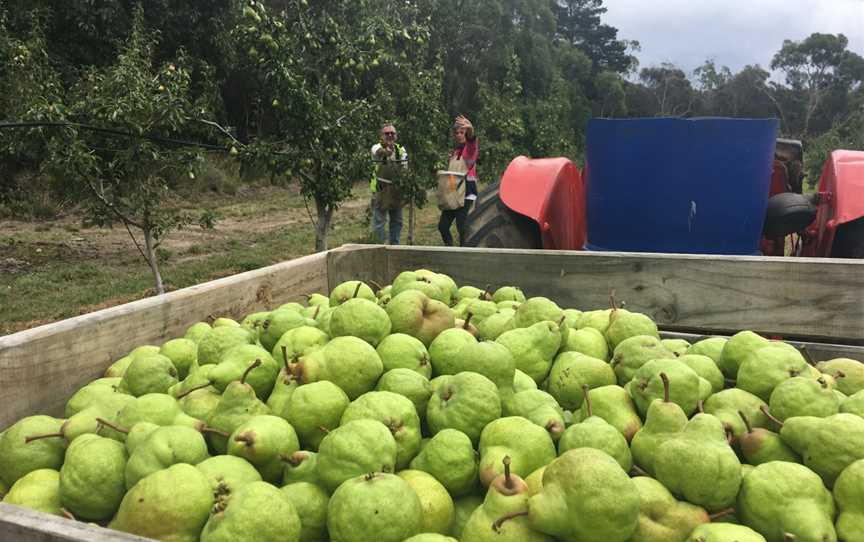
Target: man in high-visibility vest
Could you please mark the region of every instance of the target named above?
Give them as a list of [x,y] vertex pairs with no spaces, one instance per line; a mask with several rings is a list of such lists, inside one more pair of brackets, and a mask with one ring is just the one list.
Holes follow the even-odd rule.
[[400,244],[401,231],[403,222],[402,211],[403,204],[401,195],[396,184],[403,172],[407,168],[408,160],[407,152],[404,147],[396,143],[397,135],[395,126],[391,123],[384,123],[379,131],[380,141],[371,148],[372,159],[376,166],[370,185],[373,194],[372,207],[373,230],[379,243],[384,244],[385,240],[385,224],[389,217],[389,244],[394,245]]

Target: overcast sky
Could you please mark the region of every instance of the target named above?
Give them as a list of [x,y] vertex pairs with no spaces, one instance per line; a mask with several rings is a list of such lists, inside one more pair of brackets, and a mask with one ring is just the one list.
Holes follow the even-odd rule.
[[608,10],[603,21],[619,29],[619,39],[639,40],[642,49],[638,56],[642,67],[671,62],[690,72],[707,58],[714,58],[718,65],[728,65],[734,72],[748,64],[760,64],[767,70],[773,56],[780,48],[784,39],[801,40],[814,32],[827,33],[844,33],[849,40],[851,50],[864,56],[864,0],[604,0]]

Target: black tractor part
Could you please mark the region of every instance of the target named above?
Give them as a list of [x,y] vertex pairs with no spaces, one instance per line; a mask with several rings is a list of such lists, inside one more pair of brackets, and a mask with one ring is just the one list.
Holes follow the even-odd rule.
[[814,200],[815,194],[807,196],[792,192],[787,192],[774,195],[768,201],[765,223],[763,227],[763,234],[770,239],[780,238],[802,231],[816,219],[817,207]]
[[464,246],[469,247],[536,249],[542,248],[542,242],[539,227],[533,220],[511,210],[501,201],[499,192],[500,181],[483,188],[473,208],[469,213],[466,220]]
[[864,259],[864,217],[841,225],[837,229],[833,243],[831,256],[837,258],[849,258]]

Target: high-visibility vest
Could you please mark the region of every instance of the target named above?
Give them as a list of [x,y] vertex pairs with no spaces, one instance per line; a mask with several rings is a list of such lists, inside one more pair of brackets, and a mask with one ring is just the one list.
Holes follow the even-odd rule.
[[376,161],[375,170],[370,181],[370,188],[372,193],[377,192],[378,178],[381,173],[382,169],[395,173],[399,171],[396,167],[402,167],[401,163],[397,162],[403,156],[404,148],[397,143],[394,146],[394,154],[397,161],[390,161],[385,158],[382,164]]

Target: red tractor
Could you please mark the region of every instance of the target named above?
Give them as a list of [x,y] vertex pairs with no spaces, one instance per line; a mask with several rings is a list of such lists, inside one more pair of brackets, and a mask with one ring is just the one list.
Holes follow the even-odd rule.
[[598,250],[864,258],[864,151],[836,150],[828,157],[816,192],[803,194],[803,151],[801,141],[776,139],[776,126],[761,120],[723,119],[630,119],[622,121],[592,120],[588,132],[585,171],[581,171],[567,158],[530,159],[521,155],[512,161],[498,182],[484,188],[467,220],[465,246],[499,248],[538,248],[558,250]]

